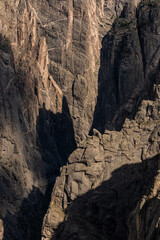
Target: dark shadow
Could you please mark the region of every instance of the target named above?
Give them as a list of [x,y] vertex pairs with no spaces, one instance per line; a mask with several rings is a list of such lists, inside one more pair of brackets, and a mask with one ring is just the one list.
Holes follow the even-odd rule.
[[[76,144],[74,138],[74,134],[71,117],[70,116],[69,111],[65,97],[63,99],[63,106],[62,113],[53,114],[53,113],[45,108],[45,104],[43,104],[43,108],[40,109],[36,127],[37,129],[37,144],[38,145],[34,146],[36,152],[38,151],[44,164],[39,167],[44,167],[44,171],[46,175],[44,176],[47,181],[47,186],[46,193],[43,195],[39,188],[33,186],[33,189],[29,196],[23,200],[20,209],[21,210],[14,214],[8,212],[5,218],[3,219],[4,223],[4,240],[40,240],[41,238],[42,221],[49,205],[50,197],[56,177],[59,175],[60,168],[66,163],[68,157],[71,153],[76,148]],[[37,168],[33,167],[32,171],[35,176],[37,175],[36,169]],[[30,167],[34,166],[31,163]]]
[[127,240],[129,232],[128,225],[127,226],[129,214],[134,210],[143,195],[149,193],[153,186],[154,182],[154,178],[157,174],[158,164],[158,160],[160,160],[160,156],[159,154],[151,159],[146,160],[141,163],[124,165],[121,167],[113,171],[111,177],[108,181],[103,182],[100,186],[95,189],[90,191],[83,195],[76,198],[70,205],[66,210],[67,217],[65,221],[60,224],[52,239],[53,240],[78,240],[82,239],[87,240]]
[[72,120],[69,111],[68,105],[65,97],[63,97],[62,113],[58,113],[54,114],[54,113],[45,109],[45,103],[43,103],[43,107],[39,111],[39,115],[37,119],[37,145],[42,151],[43,149],[42,153],[45,160],[45,156],[46,152],[44,151],[48,151],[54,154],[56,151],[59,154],[61,159],[62,159],[61,163],[57,163],[57,164],[62,165],[66,163],[68,157],[76,148],[76,143],[74,137],[74,133]]
[[[143,33],[144,29],[139,18],[139,13],[132,23],[126,6],[121,17],[115,21],[111,30],[103,39],[101,53],[101,64],[99,72],[98,85],[98,96],[92,128],[96,128],[103,133],[105,129],[120,129],[126,117],[133,119],[138,106],[142,100],[153,97],[151,88],[156,79],[160,80],[160,67],[159,65],[147,75],[145,64],[143,59],[146,59],[144,48],[145,49]],[[54,239],[81,239],[75,229],[74,233],[70,233],[68,226],[74,222],[78,224],[78,229],[82,229],[82,233],[88,233],[86,239],[108,239],[125,240],[128,234],[128,228],[126,224],[126,220],[128,215],[135,207],[137,203],[145,191],[145,186],[150,189],[157,169],[157,159],[151,159],[139,164],[125,165],[113,172],[111,178],[96,189],[91,191],[77,198],[67,209],[68,219],[59,228]],[[45,105],[40,109],[36,127],[37,133],[37,137],[35,145],[35,152],[39,152],[43,162],[45,177],[47,180],[48,188],[44,196],[39,189],[34,187],[29,196],[23,200],[19,212],[14,214],[8,213],[4,220],[5,231],[4,234],[4,240],[39,240],[42,221],[45,212],[48,206],[51,191],[56,177],[59,173],[60,167],[64,165],[69,155],[76,147],[72,122],[67,103],[64,97],[62,113],[53,114],[52,112],[45,109]],[[10,53],[10,46],[6,40],[0,36],[0,50]],[[22,94],[21,99],[25,98],[24,93],[25,82],[22,78],[19,82],[19,91]],[[31,163],[27,164],[36,176],[36,169]],[[24,78],[27,77],[25,72],[20,72],[19,80],[24,73]],[[6,179],[2,179],[5,185],[10,186]],[[11,199],[7,204],[13,204],[14,199]],[[37,159],[35,155],[35,159],[29,158],[33,161]],[[37,95],[37,91],[35,87],[35,95]],[[15,228],[15,233],[11,231]],[[80,219],[84,220],[81,223]],[[61,235],[61,228],[63,232]],[[121,30],[119,33],[118,28]]]
[[[0,106],[0,136],[5,129],[5,121],[11,129],[15,127],[13,134],[17,130],[21,137],[22,141],[19,145],[19,138],[11,143],[15,145],[14,150],[13,157],[4,159],[0,156],[0,160],[4,163],[0,170],[0,219],[3,219],[4,225],[4,240],[41,240],[41,230],[43,217],[47,210],[50,200],[50,196],[56,177],[59,175],[60,169],[66,162],[69,155],[75,150],[76,146],[72,121],[67,102],[65,97],[63,97],[62,112],[55,114],[45,108],[45,102],[39,112],[35,128],[33,121],[33,111],[37,111],[37,105],[35,108],[34,103],[37,103],[37,98],[38,92],[37,87],[38,81],[42,81],[37,72],[36,79],[32,79],[33,76],[30,76],[30,69],[25,62],[19,61],[19,65],[15,67],[13,55],[9,40],[0,34],[0,70],[1,74],[0,79],[0,89],[1,93]],[[31,174],[31,180],[37,187],[33,186],[32,190],[29,194],[29,189],[28,182]],[[26,157],[22,160],[17,148],[20,148],[22,155]],[[0,144],[0,154],[2,149]],[[15,169],[13,164],[16,164]],[[12,75],[10,73],[10,67]],[[22,166],[22,161],[24,161]]]
[[[47,181],[47,186],[46,193],[42,194],[39,188],[33,186],[33,189],[29,196],[23,200],[19,210],[16,214],[7,213],[5,218],[3,219],[4,223],[4,240],[40,240],[41,238],[42,221],[49,205],[50,197],[56,177],[59,175],[60,168],[66,163],[68,157],[71,153],[76,148],[76,144],[74,138],[74,134],[71,117],[70,116],[69,111],[65,97],[63,99],[63,106],[62,113],[53,114],[53,113],[45,108],[45,104],[43,104],[43,108],[39,110],[39,115],[37,119],[37,144],[38,145],[34,146],[36,152],[38,151],[44,164],[38,167],[43,167],[42,172],[43,174],[43,169],[46,175],[44,176]],[[35,176],[37,175],[36,168],[32,163],[29,167],[33,167],[32,171]]]
[[[105,129],[114,130],[119,130],[121,129],[126,118],[134,119],[135,115],[142,100],[147,99],[153,99],[154,96],[153,91],[153,84],[160,82],[160,64],[153,63],[157,57],[156,52],[152,52],[153,56],[149,56],[147,47],[151,48],[153,43],[148,36],[152,35],[153,39],[157,37],[157,45],[152,49],[159,49],[159,41],[157,35],[153,31],[157,26],[156,20],[151,19],[150,14],[148,17],[148,25],[144,23],[146,16],[146,8],[140,7],[134,15],[130,8],[130,5],[126,4],[120,17],[116,19],[111,29],[103,39],[102,42],[102,46],[100,54],[100,66],[98,80],[98,93],[97,102],[94,114],[93,123],[89,134],[92,134],[93,127],[103,133],[104,133]],[[153,16],[157,16],[156,8],[149,5],[150,11]],[[148,60],[148,66],[146,63]]]
[[39,189],[33,186],[33,188],[31,192],[28,196],[28,197],[23,200],[21,205],[20,207],[20,211],[15,214],[8,213],[3,221],[4,227],[4,235],[3,240],[19,240],[21,239],[26,240],[30,240],[41,239],[41,229],[44,213],[45,215],[45,211],[44,200],[45,196],[41,193]]
[[62,113],[53,114],[53,112],[45,109],[45,103],[43,103],[43,107],[39,110],[39,115],[37,119],[37,148],[41,155],[43,161],[47,169],[46,171],[47,175],[46,178],[48,181],[46,193],[46,207],[49,205],[50,197],[56,177],[59,175],[60,169],[63,165],[65,165],[67,160],[69,156],[76,148],[76,144],[74,136],[73,123],[69,111],[68,105],[65,97],[63,97]]
[[[0,32],[0,50],[6,53],[12,53],[11,45],[9,39],[5,36],[3,36]],[[13,54],[12,55],[13,57]]]

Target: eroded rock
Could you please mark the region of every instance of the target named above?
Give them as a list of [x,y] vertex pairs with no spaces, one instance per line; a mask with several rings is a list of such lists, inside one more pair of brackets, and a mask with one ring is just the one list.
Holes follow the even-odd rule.
[[[50,226],[53,222],[49,222],[47,216],[49,214],[54,216],[54,209],[51,205],[58,202],[57,207],[61,209],[65,214],[64,221],[51,229],[52,233],[52,239],[81,239],[83,234],[84,239],[105,239],[106,236],[109,239],[115,239],[119,237],[122,239],[128,239],[128,234],[127,219],[128,215],[136,206],[147,186],[152,186],[152,180],[156,174],[160,150],[159,145],[160,138],[159,133],[160,115],[155,118],[151,116],[148,119],[148,100],[144,100],[139,108],[136,116],[143,116],[143,122],[136,117],[135,120],[126,119],[123,128],[120,132],[107,131],[102,135],[96,131],[96,136],[88,137],[84,145],[84,151],[82,148],[78,149],[71,155],[66,167],[62,168],[61,176],[56,183],[52,195],[50,206],[44,219],[42,233],[43,239],[47,239],[49,235],[45,235],[45,225]],[[159,97],[154,101],[150,101],[153,107],[158,110],[160,102]],[[71,231],[73,225],[79,225],[75,233]],[[134,234],[130,232],[131,239],[137,239]],[[60,184],[60,179],[63,179],[63,188]],[[80,162],[76,161],[78,156],[81,158]],[[160,86],[155,86],[156,92]],[[57,192],[62,192],[58,196]],[[133,222],[137,218],[134,216]],[[159,189],[158,184],[156,189]],[[140,229],[143,233],[143,228]]]

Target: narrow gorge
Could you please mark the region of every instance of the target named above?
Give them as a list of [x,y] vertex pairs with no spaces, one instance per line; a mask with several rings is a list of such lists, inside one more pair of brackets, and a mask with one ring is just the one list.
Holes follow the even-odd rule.
[[0,240],[156,240],[160,240],[160,86],[160,4],[159,0],[32,0],[0,0],[0,180]]

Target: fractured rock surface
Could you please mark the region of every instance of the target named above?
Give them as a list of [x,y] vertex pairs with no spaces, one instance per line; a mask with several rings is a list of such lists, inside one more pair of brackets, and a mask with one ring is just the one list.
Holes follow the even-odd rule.
[[[160,138],[159,134],[160,128],[160,117],[159,108],[160,100],[158,97],[155,101],[147,100],[143,101],[135,117],[135,120],[126,120],[121,131],[110,131],[106,130],[102,136],[96,129],[93,136],[88,138],[77,150],[73,152],[69,158],[66,166],[62,168],[60,177],[57,178],[53,191],[50,206],[44,219],[42,233],[42,239],[128,239],[129,230],[127,224],[127,219],[129,214],[136,206],[140,200],[144,192],[149,188],[151,188],[158,168],[158,161],[160,161]],[[135,232],[130,231],[131,239],[142,239],[134,237]],[[156,86],[155,91],[159,94],[160,86]]]
[[160,20],[160,10],[158,1],[148,1],[150,2],[141,3],[135,12],[133,7],[129,5],[126,5],[123,10],[120,17],[116,19],[111,30],[108,33],[103,39],[101,53],[101,63],[99,73],[99,88],[96,108],[94,116],[93,128],[97,129],[103,133],[106,128],[111,130],[120,129],[126,116],[132,117],[133,118],[135,114],[135,106],[145,98],[149,97],[151,94],[151,85],[159,81],[159,49],[160,37],[159,32]]
[[[158,239],[159,234],[158,191],[159,187],[158,182],[158,169],[160,153],[160,146],[159,131],[160,127],[159,102],[159,63],[159,46],[160,40],[158,31],[159,27],[159,3],[156,1],[149,1],[140,3],[135,19],[135,12],[130,10],[129,5],[125,8],[120,17],[115,22],[112,29],[103,39],[101,64],[99,80],[99,90],[97,106],[93,127],[96,126],[103,134],[93,128],[93,136],[90,136],[78,146],[80,147],[70,155],[67,165],[61,169],[61,175],[57,178],[52,195],[51,203],[43,222],[42,235],[42,239],[123,239]],[[112,131],[106,130],[107,127],[112,129],[121,126],[126,115],[130,116],[124,121],[123,128],[119,131]],[[139,108],[136,112],[134,106],[139,103]],[[153,91],[152,87],[153,83],[156,83]],[[148,230],[146,227],[153,223]]]
[[[133,210],[141,196],[147,173],[152,179],[156,173],[156,163],[159,151],[158,133],[159,115],[159,98],[152,99],[160,94],[158,90],[152,91],[151,85],[159,82],[159,3],[152,1],[140,5],[137,14],[135,8],[140,1],[120,0],[55,1],[11,0],[0,0],[0,7],[0,176],[0,236],[5,240],[21,239],[25,240],[40,239],[43,216],[46,210],[51,189],[59,172],[60,167],[65,164],[69,156],[68,164],[61,171],[61,175],[57,179],[49,210],[44,220],[42,234],[44,239],[56,238],[61,239],[97,239],[102,231],[102,239],[106,237],[113,239],[121,232],[122,240],[128,236],[125,217]],[[136,115],[136,121],[126,120],[124,127],[120,132],[106,130],[120,128],[126,116],[135,114],[136,107],[148,94],[148,100],[142,102],[141,108]],[[133,169],[127,166],[123,168],[123,164],[133,164]],[[88,132],[94,128],[93,132],[93,136],[88,137]],[[135,191],[135,196],[129,204],[130,196]],[[108,201],[102,204],[107,195]],[[125,191],[127,185],[131,192]],[[73,227],[72,218],[76,220]],[[92,203],[92,194],[95,199]],[[68,209],[66,214],[63,209]],[[78,150],[74,151],[78,144]],[[103,181],[104,185],[99,187]],[[114,207],[110,206],[111,201]],[[68,205],[73,209],[69,210]]]
[[[61,89],[67,100],[74,127],[76,143],[78,143],[85,138],[91,128],[98,92],[98,73],[100,65],[100,55],[101,41],[104,36],[110,29],[115,18],[120,15],[126,2],[130,2],[129,0],[106,1],[100,0],[75,1],[71,0],[63,1],[30,1],[26,0],[20,1],[11,1],[3,0],[1,3],[1,13],[0,26],[2,26],[2,34],[8,36],[11,42],[12,47],[14,51],[14,58],[18,64],[22,55],[29,48],[40,48],[39,44],[45,43],[41,38],[46,37],[47,48],[43,47],[42,51],[44,51],[43,62],[46,55],[49,55],[49,61],[45,63],[48,65],[49,71],[53,78]],[[140,1],[136,0],[131,2],[136,6]],[[45,69],[40,68],[41,73],[45,75]],[[22,58],[26,61],[25,57]]]

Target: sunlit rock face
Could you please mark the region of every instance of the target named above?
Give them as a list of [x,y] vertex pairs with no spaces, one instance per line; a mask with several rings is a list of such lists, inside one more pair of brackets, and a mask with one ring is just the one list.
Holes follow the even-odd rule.
[[[125,240],[130,239],[159,239],[159,179],[160,139],[159,132],[160,126],[159,103],[159,83],[160,79],[159,58],[159,45],[160,41],[159,28],[160,24],[159,20],[160,6],[158,1],[145,1],[140,4],[135,12],[135,6],[125,5],[119,18],[116,19],[113,26],[103,39],[102,43],[97,104],[94,117],[93,126],[100,130],[100,132],[93,128],[93,135],[89,137],[79,145],[79,148],[70,155],[67,165],[61,168],[61,174],[57,179],[53,190],[50,205],[43,221],[42,234],[42,239],[52,239],[56,240],[61,239],[95,239],[93,240],[106,239],[112,240],[121,239]],[[117,127],[118,131],[112,130]]]
[[105,130],[103,135],[94,128],[93,136],[88,137],[77,150],[70,155],[67,165],[62,168],[60,176],[57,179],[53,190],[50,205],[43,221],[42,234],[42,240],[51,239],[57,240],[62,239],[92,239],[96,240],[103,239],[117,239],[130,240],[147,239],[146,237],[155,236],[150,239],[158,239],[159,235],[159,192],[160,186],[159,182],[160,142],[159,129],[160,131],[160,115],[159,110],[160,98],[160,85],[154,87],[155,100],[143,100],[137,112],[134,120],[126,119],[121,131],[113,131]]
[[99,82],[97,103],[94,118],[93,127],[97,129],[102,133],[107,129],[114,130],[120,130],[123,124],[125,117],[134,117],[137,103],[141,101],[144,97],[146,98],[151,95],[151,85],[155,82],[159,81],[159,44],[160,40],[159,33],[159,13],[158,2],[150,1],[149,3],[145,2],[140,4],[135,13],[134,6],[125,5],[120,17],[116,19],[110,31],[105,36],[102,42],[101,57],[101,61],[99,73]]
[[[60,169],[66,162],[71,153],[79,146],[76,161],[81,158],[81,141],[86,139],[93,128],[97,128],[102,134],[106,129],[113,129],[122,125],[126,115],[131,113],[139,101],[140,90],[144,88],[146,80],[154,79],[156,84],[159,74],[158,64],[159,60],[159,5],[142,5],[142,11],[136,12],[136,8],[140,1],[106,0],[71,0],[61,1],[49,0],[45,1],[27,0],[0,0],[0,7],[0,138],[0,220],[0,239],[2,234],[5,240],[21,239],[25,240],[40,239],[43,219],[51,190]],[[84,173],[75,175],[81,183],[79,191],[77,182],[72,184],[72,179],[68,180],[67,193],[72,201],[79,195],[91,189],[93,184]],[[53,230],[58,227],[58,223],[63,221],[65,214],[55,208],[56,216],[48,221],[45,216],[43,228],[43,237],[51,237]],[[95,181],[95,187],[102,183],[106,169],[100,178],[99,174],[105,169],[105,164],[93,165],[88,171]],[[91,150],[96,160],[97,154],[103,158],[103,147],[95,140],[97,145]],[[64,172],[64,178],[59,180],[62,187],[58,201],[62,201],[61,195],[64,195],[64,207],[68,203],[63,190],[63,181],[66,177]],[[46,234],[46,224],[48,225],[50,231]],[[128,52],[124,50],[126,43]],[[128,27],[133,29],[131,33]],[[83,166],[77,167],[83,170]],[[139,160],[139,150],[137,154]]]
[[[49,70],[62,90],[67,99],[73,122],[76,142],[78,143],[85,138],[91,128],[98,94],[98,76],[100,65],[100,56],[101,42],[104,36],[110,29],[115,18],[120,15],[126,1],[106,1],[102,0],[97,1],[93,0],[81,1],[74,1],[69,1],[49,1],[47,9],[49,10],[44,13],[39,11],[39,17],[42,18],[42,25],[46,32],[47,44],[48,44],[50,61]],[[35,7],[37,9],[36,4]]]
[[[66,1],[1,1],[1,15],[0,24],[2,27],[1,33],[9,37],[14,53],[15,61],[19,62],[19,56],[21,59],[21,54],[30,48],[30,54],[33,55],[33,48],[39,47],[42,38],[45,37],[47,47],[44,57],[49,54],[49,61],[45,63],[49,67],[49,72],[58,85],[61,89],[67,100],[72,119],[77,143],[87,135],[91,127],[98,93],[98,73],[100,65],[100,56],[101,40],[111,27],[115,18],[120,15],[126,1],[109,1],[99,0],[75,1]],[[133,6],[137,4],[137,1],[133,2]],[[25,55],[23,58],[25,60]]]

